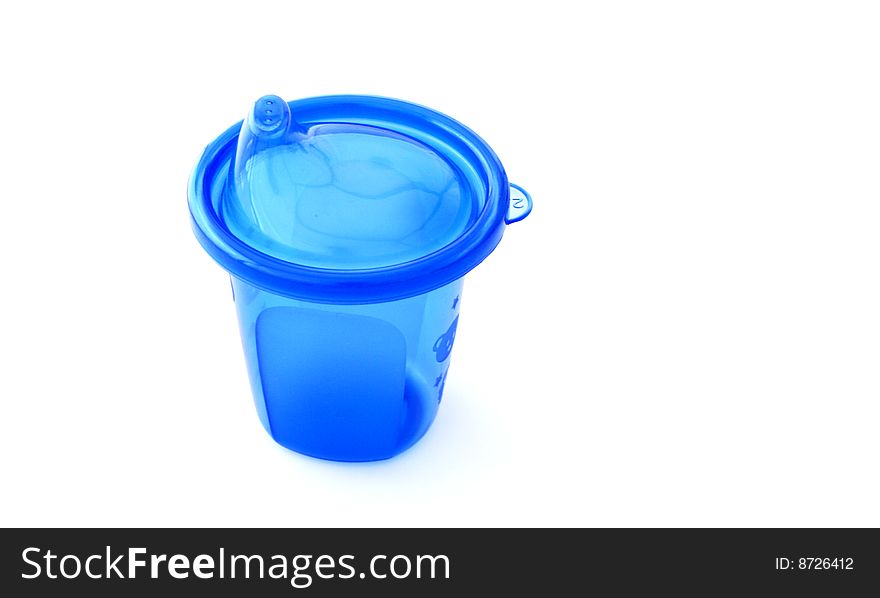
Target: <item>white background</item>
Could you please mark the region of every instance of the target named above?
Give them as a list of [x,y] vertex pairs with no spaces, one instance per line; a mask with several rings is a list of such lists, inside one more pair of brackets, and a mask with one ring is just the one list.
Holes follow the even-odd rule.
[[[875,4],[840,2],[545,2],[412,2],[146,3],[6,3],[0,10],[2,231],[0,425],[0,525],[515,526],[880,526],[880,278],[880,14]],[[431,106],[471,126],[495,148],[510,175],[536,198],[533,215],[509,229],[496,252],[466,278],[462,317],[443,404],[433,428],[415,448],[388,462],[347,466],[305,458],[276,446],[258,423],[249,390],[227,276],[204,253],[189,230],[186,181],[203,147],[269,92],[291,99],[336,92],[393,96]]]

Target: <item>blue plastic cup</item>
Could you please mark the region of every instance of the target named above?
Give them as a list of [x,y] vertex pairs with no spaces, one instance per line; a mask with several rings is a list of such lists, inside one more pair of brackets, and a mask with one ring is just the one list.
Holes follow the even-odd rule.
[[318,97],[286,103],[275,95],[260,99],[244,121],[232,127],[207,147],[190,180],[189,203],[194,232],[204,249],[230,273],[253,396],[261,422],[277,443],[300,453],[337,461],[383,460],[402,452],[424,435],[434,419],[443,394],[460,313],[463,276],[492,252],[508,224],[523,219],[531,210],[531,198],[524,190],[508,183],[504,169],[491,149],[474,133],[447,116],[420,106],[385,98],[361,96]]

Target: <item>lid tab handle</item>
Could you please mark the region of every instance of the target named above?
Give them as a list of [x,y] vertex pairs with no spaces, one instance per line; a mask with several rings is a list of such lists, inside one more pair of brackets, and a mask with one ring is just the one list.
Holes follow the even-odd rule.
[[533,205],[532,199],[529,193],[524,189],[518,185],[510,182],[510,194],[508,212],[505,218],[505,224],[511,224],[521,221],[531,213]]

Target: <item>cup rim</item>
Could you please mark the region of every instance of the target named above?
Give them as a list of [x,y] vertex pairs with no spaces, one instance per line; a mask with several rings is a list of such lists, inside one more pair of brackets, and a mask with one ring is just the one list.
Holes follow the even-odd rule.
[[417,104],[380,96],[337,95],[314,97],[288,102],[292,111],[303,124],[317,124],[321,122],[349,122],[370,124],[406,134],[409,129],[439,140],[431,148],[447,158],[453,151],[458,158],[467,162],[482,179],[486,190],[483,206],[472,225],[449,243],[430,253],[400,264],[361,269],[332,269],[301,265],[274,257],[256,249],[232,233],[216,213],[214,198],[226,185],[215,185],[218,176],[226,176],[235,152],[241,121],[229,128],[207,146],[189,179],[188,197],[191,224],[198,241],[211,257],[232,275],[262,289],[287,297],[323,303],[344,304],[360,304],[390,301],[418,295],[443,286],[463,276],[486,258],[498,244],[503,234],[509,201],[509,183],[501,162],[485,141],[464,125],[444,114]]

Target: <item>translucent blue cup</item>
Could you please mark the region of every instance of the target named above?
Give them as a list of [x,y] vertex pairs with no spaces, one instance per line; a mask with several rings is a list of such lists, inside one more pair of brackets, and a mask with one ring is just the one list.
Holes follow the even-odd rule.
[[437,111],[397,100],[364,96],[329,96],[286,102],[274,95],[259,99],[246,118],[208,145],[195,170],[189,185],[189,204],[194,233],[205,250],[230,273],[251,385],[261,423],[279,444],[306,455],[340,461],[369,461],[390,458],[414,444],[431,426],[443,393],[459,318],[463,276],[493,251],[508,224],[524,219],[531,212],[532,200],[524,190],[509,183],[497,156],[474,132]]

